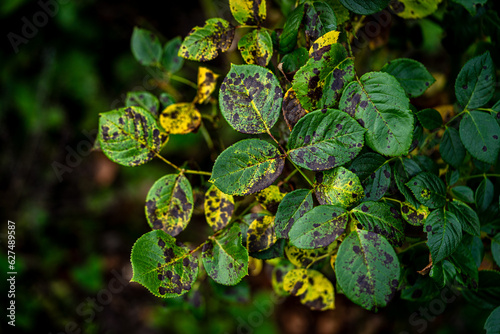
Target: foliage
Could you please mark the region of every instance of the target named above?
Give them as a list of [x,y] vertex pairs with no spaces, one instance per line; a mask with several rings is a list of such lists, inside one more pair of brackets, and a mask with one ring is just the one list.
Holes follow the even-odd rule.
[[[375,311],[387,305],[399,290],[403,299],[423,300],[429,296],[408,296],[407,291],[413,288],[407,275],[418,270],[427,286],[459,285],[467,300],[492,309],[499,306],[499,300],[491,297],[488,291],[500,289],[499,272],[478,271],[476,237],[491,245],[491,255],[499,266],[499,220],[490,221],[499,211],[498,191],[490,180],[500,176],[496,173],[500,149],[499,102],[493,100],[495,89],[495,68],[489,51],[468,59],[454,80],[456,103],[453,116],[446,118],[436,109],[417,107],[416,101],[437,81],[421,62],[407,58],[392,59],[378,71],[371,70],[359,76],[352,45],[356,32],[351,27],[362,24],[365,15],[377,13],[386,7],[390,1],[299,1],[296,7],[290,9],[282,30],[265,28],[266,4],[264,0],[234,0],[229,5],[238,26],[220,18],[208,19],[203,27],[195,27],[183,41],[171,40],[163,46],[153,33],[137,28],[132,37],[132,52],[140,64],[160,69],[169,80],[181,80],[197,88],[196,97],[190,102],[176,102],[159,109],[159,101],[149,93],[129,95],[127,107],[101,114],[98,139],[100,148],[114,162],[127,166],[141,165],[156,157],[175,169],[175,173],[164,176],[152,186],[145,203],[146,216],[152,230],[138,239],[132,250],[133,279],[161,298],[186,294],[204,274],[222,285],[236,285],[246,276],[251,258],[262,259],[274,264],[273,285],[277,294],[298,296],[302,303],[314,310],[333,309],[335,290],[364,308]],[[198,111],[207,103],[217,108],[232,129],[243,134],[260,136],[240,140],[218,153],[211,172],[179,167],[161,155],[169,136],[203,130],[219,121],[213,115]],[[182,67],[183,59],[206,62],[229,50],[238,29],[242,36],[237,45],[245,64],[233,64],[220,85],[217,98],[213,97],[218,75],[206,67],[200,67],[197,85],[172,74]],[[188,225],[194,205],[191,181],[200,176],[201,184],[197,190],[205,193],[205,217],[213,232],[205,241],[194,247],[185,246],[174,238]],[[403,18],[421,18],[435,12],[440,1],[390,2],[394,12]],[[429,259],[427,267],[417,268],[401,261],[404,255],[416,257],[424,253]],[[492,333],[498,328],[498,307],[484,326]],[[281,112],[288,128],[279,126]],[[470,11],[467,1],[460,1],[465,8]]]

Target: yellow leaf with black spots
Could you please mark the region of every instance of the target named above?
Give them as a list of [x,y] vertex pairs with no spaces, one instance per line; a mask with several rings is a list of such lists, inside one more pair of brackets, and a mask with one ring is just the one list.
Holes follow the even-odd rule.
[[250,253],[262,251],[267,249],[271,247],[277,240],[274,229],[274,224],[275,216],[261,216],[254,220],[250,225],[248,229],[247,236],[247,247]]
[[401,213],[404,219],[410,224],[416,226],[423,226],[426,219],[430,212],[427,206],[421,205],[417,210],[410,202],[403,202],[401,205]]
[[284,280],[284,289],[291,294],[300,298],[302,304],[306,305],[311,309],[321,311],[335,308],[334,301],[334,288],[332,283],[319,271],[308,269],[294,269],[287,273]]
[[282,192],[279,187],[275,185],[271,185],[263,190],[256,194],[256,200],[266,209],[271,212],[276,212],[280,202],[282,201],[286,194],[286,192]]
[[319,203],[325,205],[339,205],[345,208],[347,208],[359,202],[364,196],[364,191],[358,176],[344,167],[337,167],[337,168],[322,172],[316,174],[315,193]]
[[253,64],[266,67],[271,59],[273,52],[273,46],[271,37],[266,30],[261,30],[257,29],[250,32],[245,35],[239,40],[238,45],[238,49],[240,50],[243,60],[248,64]]
[[293,128],[302,117],[306,115],[309,111],[305,110],[298,99],[295,91],[291,87],[285,94],[283,101],[282,108],[283,116],[288,127],[291,132]]
[[172,134],[185,134],[196,131],[199,127],[201,123],[201,114],[196,108],[193,103],[176,103],[171,105],[164,109],[160,115],[160,123],[167,133]]
[[391,1],[390,6],[393,11],[399,16],[405,19],[416,19],[425,17],[431,14],[437,10],[438,6],[441,2],[441,0],[394,0],[396,1]]
[[216,87],[217,79],[219,76],[209,69],[204,67],[199,67],[198,72],[198,80],[197,78],[198,89],[196,97],[194,102],[200,104],[204,103],[209,100],[210,96],[214,91]]
[[319,261],[326,258],[332,254],[336,253],[337,245],[337,241],[335,241],[326,247],[315,249],[307,250],[309,249],[301,249],[290,244],[285,247],[285,252],[286,256],[291,263],[298,267],[302,267],[306,268]]
[[207,222],[212,228],[214,231],[218,231],[225,227],[229,222],[232,216],[234,209],[234,200],[233,196],[225,194],[219,190],[216,186],[212,185],[205,194],[204,209],[205,207],[205,215]]
[[267,12],[266,11],[266,0],[230,0],[229,3],[231,12],[233,16],[237,22],[243,25],[252,25],[259,24],[265,20]]
[[287,273],[295,268],[293,264],[286,260],[280,260],[274,267],[272,273],[272,277],[271,281],[274,292],[279,296],[288,296],[289,294],[284,288],[284,279]]
[[310,48],[309,53],[310,58],[317,60],[321,59],[324,54],[330,50],[333,44],[337,43],[340,33],[340,32],[335,30],[327,33],[320,37],[314,42]]

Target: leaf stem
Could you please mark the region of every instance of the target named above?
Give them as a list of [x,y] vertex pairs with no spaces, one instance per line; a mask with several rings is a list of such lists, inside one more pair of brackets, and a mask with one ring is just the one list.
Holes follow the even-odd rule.
[[271,133],[266,124],[266,131],[267,133],[279,147],[281,149],[282,153],[286,155],[286,151],[282,146],[275,138]]
[[294,169],[283,181],[285,183],[289,181],[291,177],[297,173],[298,171],[298,169]]
[[464,110],[453,117],[444,125],[446,127],[454,120],[465,113],[469,111],[466,109],[464,109]]
[[179,76],[172,74],[170,74],[169,78],[172,80],[188,85],[197,90],[198,88],[197,84],[189,80]]
[[414,244],[413,244],[399,252],[400,253],[406,252],[407,251],[412,248],[419,246],[427,242],[427,240],[422,240],[424,241],[420,241]]
[[310,180],[303,172],[298,166],[296,166],[294,162],[287,156],[287,157],[290,162],[294,167],[303,177],[309,184],[312,187],[314,187],[314,185]]
[[460,179],[463,180],[468,180],[473,178],[484,177],[484,178],[489,177],[499,177],[500,179],[500,174],[490,174],[482,173],[484,174],[480,174],[469,176],[467,176]]
[[169,165],[175,169],[179,171],[182,171],[182,169],[168,160],[158,153],[155,152],[155,155],[159,158],[164,162]]

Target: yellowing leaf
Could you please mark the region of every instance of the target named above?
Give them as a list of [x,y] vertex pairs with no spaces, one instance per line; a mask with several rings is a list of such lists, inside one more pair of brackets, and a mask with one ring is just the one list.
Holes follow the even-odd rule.
[[199,104],[204,103],[209,100],[210,96],[214,91],[216,87],[216,82],[219,75],[216,74],[209,69],[204,67],[199,67],[198,76],[198,89],[196,97],[194,102]]
[[282,106],[283,115],[286,123],[291,132],[296,123],[304,116],[309,112],[303,108],[298,99],[295,91],[291,87],[285,94]]
[[274,216],[261,216],[254,220],[250,225],[248,229],[247,236],[247,247],[250,252],[257,252],[265,250],[271,247],[277,240],[274,229]]
[[255,64],[263,67],[267,66],[272,56],[273,52],[273,46],[271,37],[266,30],[254,30],[242,37],[238,43],[238,49],[240,50],[242,57],[247,64]]
[[233,196],[225,194],[219,190],[216,186],[212,185],[205,194],[205,200],[204,205],[205,211],[205,215],[207,222],[212,228],[215,231],[221,230],[223,228],[228,224],[230,220],[234,210],[234,201]]
[[276,211],[279,204],[282,200],[286,194],[280,190],[278,186],[272,185],[263,190],[256,194],[256,198],[259,203],[266,209],[270,211]]
[[436,11],[441,0],[395,0],[397,1],[391,1],[390,8],[399,16],[406,19],[413,19],[426,17]]
[[260,24],[266,17],[266,0],[230,0],[229,3],[231,11],[236,21],[243,25],[246,24],[252,25],[255,24]]
[[403,202],[401,206],[401,213],[404,219],[410,224],[416,226],[422,226],[430,212],[426,206],[422,205],[417,209],[409,202]]
[[294,269],[287,273],[284,280],[284,289],[292,295],[300,297],[301,303],[309,307],[313,310],[323,310],[334,309],[334,288],[332,284],[323,274],[318,271],[309,269]]
[[317,39],[312,45],[309,51],[309,56],[319,60],[322,56],[322,55],[331,49],[331,45],[337,43],[340,32],[334,30],[325,34]]
[[358,202],[362,198],[364,197],[364,191],[358,176],[350,171],[343,167],[337,167],[337,168],[315,174],[317,182],[315,186],[315,190],[316,196],[320,204],[327,205],[339,205],[342,207],[346,208]]
[[160,115],[160,123],[167,133],[174,134],[184,134],[192,132],[197,130],[201,123],[201,115],[194,105],[193,103],[177,103],[171,105],[164,109]]
[[325,258],[336,252],[337,245],[337,241],[335,241],[328,246],[322,248],[307,250],[309,249],[301,249],[290,244],[285,247],[285,252],[286,256],[291,263],[298,267],[302,267],[307,268],[312,265],[312,264]]

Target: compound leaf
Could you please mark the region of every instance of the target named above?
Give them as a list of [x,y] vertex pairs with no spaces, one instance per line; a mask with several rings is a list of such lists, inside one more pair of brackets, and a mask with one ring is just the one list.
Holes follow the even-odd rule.
[[219,102],[222,114],[228,123],[237,131],[248,134],[256,134],[268,132],[274,125],[278,119],[283,97],[283,93],[278,81],[272,72],[265,68],[255,65],[231,65],[231,68],[223,82],[220,89]]
[[412,59],[404,58],[400,58],[391,61],[384,65],[380,71],[387,73],[395,77],[410,98],[418,97],[424,93],[427,88],[433,84],[436,81],[423,64]]
[[351,160],[361,151],[364,141],[364,129],[351,117],[347,114],[339,110],[331,109],[319,110],[309,113],[300,119],[293,129],[288,142],[289,149],[288,153],[291,160],[298,165],[307,169],[317,171],[330,169],[337,166],[342,165]]
[[467,113],[461,120],[459,129],[461,141],[469,153],[475,158],[489,164],[493,164],[497,161],[500,150],[500,127],[491,114],[479,111],[472,111]]
[[188,103],[185,102],[181,103],[175,103],[170,105],[161,112],[160,117],[160,123],[167,133],[172,134],[185,134],[196,131],[199,127],[201,123],[201,115],[200,113],[193,103]]
[[286,274],[283,285],[284,289],[292,295],[300,298],[301,303],[307,306],[313,310],[322,311],[335,308],[334,303],[334,288],[332,284],[323,274],[318,271],[310,269],[293,269]]
[[305,189],[298,189],[285,195],[278,207],[275,220],[275,230],[278,238],[287,238],[290,230],[294,223],[307,213],[306,212],[312,209],[313,205],[312,191]]
[[443,181],[434,174],[427,172],[422,172],[415,176],[408,182],[406,184],[411,190],[418,201],[422,204],[432,209],[442,207],[446,204],[446,187]]
[[336,168],[316,174],[315,193],[319,203],[325,205],[338,205],[344,208],[347,208],[356,203],[365,195],[359,179],[355,174],[343,167],[338,167]]
[[238,45],[238,49],[240,50],[243,60],[248,64],[253,64],[265,67],[267,66],[273,54],[273,47],[271,37],[267,31],[265,30],[256,29],[245,35],[239,40]]
[[233,16],[237,22],[243,25],[253,25],[262,23],[266,17],[266,0],[229,0],[229,4],[231,12]]
[[451,211],[446,211],[442,208],[440,208],[431,212],[427,218],[425,224],[425,232],[427,232],[427,244],[431,253],[433,263],[437,263],[443,260],[448,256],[452,254],[458,246],[462,237],[462,227],[457,217]]
[[187,178],[182,174],[169,174],[157,180],[149,191],[146,200],[145,211],[148,222],[152,229],[160,229],[173,236],[178,235],[188,224],[192,214],[194,202],[192,188]]
[[220,230],[226,226],[229,222],[232,216],[234,209],[234,201],[233,196],[227,195],[221,191],[214,185],[212,185],[205,194],[205,198],[204,205],[205,215],[207,223],[211,226],[214,231]]

